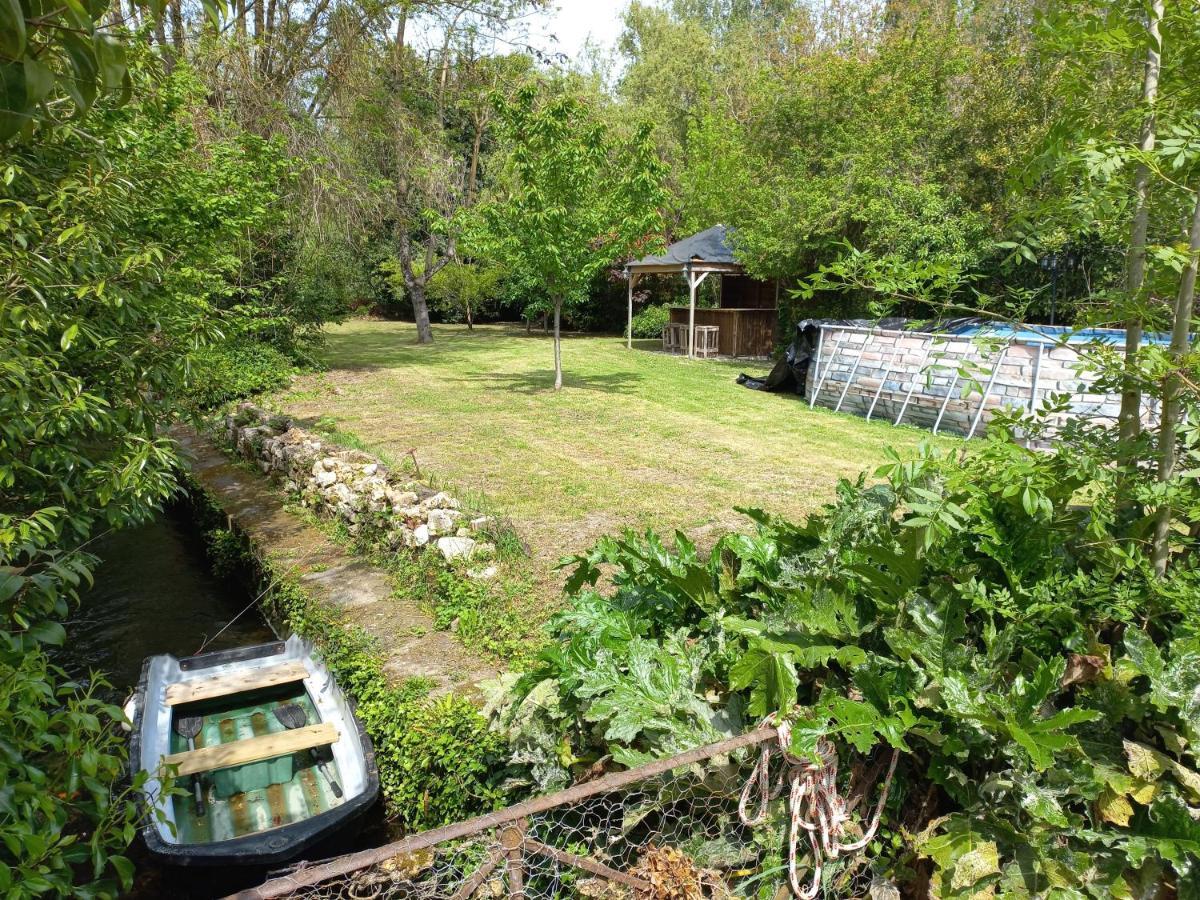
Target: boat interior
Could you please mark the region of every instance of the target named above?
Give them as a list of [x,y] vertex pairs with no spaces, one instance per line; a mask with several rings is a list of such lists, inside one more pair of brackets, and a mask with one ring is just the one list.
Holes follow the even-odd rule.
[[[336,727],[323,722],[302,681],[290,681],[217,696],[205,696],[203,691],[182,692],[167,698],[171,709],[170,754],[163,759],[163,765],[176,772],[175,785],[183,791],[172,798],[178,841],[185,844],[215,842],[256,834],[311,818],[340,803],[334,783],[344,782],[330,745],[339,740]],[[195,731],[189,747],[188,730]],[[202,800],[197,804],[196,783]]]

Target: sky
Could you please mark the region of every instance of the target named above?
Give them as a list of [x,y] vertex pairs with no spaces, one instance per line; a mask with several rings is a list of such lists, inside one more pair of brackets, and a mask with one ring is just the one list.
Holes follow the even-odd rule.
[[[599,72],[610,77],[619,74],[624,62],[616,56],[615,47],[622,30],[622,17],[629,4],[629,0],[549,0],[547,10],[527,14],[514,23],[506,34],[496,35],[490,52],[503,52],[531,47],[552,59],[558,54],[565,55],[569,63],[582,63],[584,69],[589,69],[581,55],[589,40],[602,52],[605,63]],[[424,18],[409,36],[413,48],[421,52],[440,47],[445,32],[435,17]],[[641,0],[653,3],[657,0]]]
[[[530,38],[533,45],[546,52],[561,52],[575,60],[579,54],[588,38],[608,49],[614,48],[621,31],[621,15],[628,5],[628,0],[551,0],[551,11],[530,22]],[[557,44],[551,39],[550,34],[558,38]]]

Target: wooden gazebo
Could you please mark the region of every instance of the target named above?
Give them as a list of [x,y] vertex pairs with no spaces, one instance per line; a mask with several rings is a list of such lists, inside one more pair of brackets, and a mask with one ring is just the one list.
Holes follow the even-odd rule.
[[[689,289],[689,306],[671,308],[671,323],[687,325],[687,347],[689,357],[695,357],[695,336],[697,326],[718,326],[718,353],[725,356],[768,356],[772,349],[777,320],[778,282],[766,282],[750,278],[735,257],[727,241],[728,231],[724,225],[720,224],[671,244],[664,253],[628,263],[625,268],[628,279],[628,306],[627,347],[632,348],[633,291],[638,279],[647,274],[677,274],[685,276]],[[721,279],[719,308],[696,309],[696,289],[711,273]]]

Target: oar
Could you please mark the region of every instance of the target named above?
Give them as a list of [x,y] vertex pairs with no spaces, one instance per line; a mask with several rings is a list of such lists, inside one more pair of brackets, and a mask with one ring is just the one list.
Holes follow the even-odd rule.
[[[175,719],[175,732],[187,740],[189,752],[195,749],[194,740],[202,728],[202,717],[196,716],[186,716]],[[204,817],[206,810],[199,775],[192,775],[192,781],[197,817]]]
[[[307,725],[307,714],[303,708],[294,703],[276,707],[273,711],[276,718],[286,729],[293,730]],[[316,751],[309,751],[321,772],[326,778],[335,797],[339,798],[343,797],[343,790],[327,769],[326,763]]]

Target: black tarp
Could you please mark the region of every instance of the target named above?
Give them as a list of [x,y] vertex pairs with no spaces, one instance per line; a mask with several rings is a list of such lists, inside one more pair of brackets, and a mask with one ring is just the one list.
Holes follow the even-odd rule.
[[803,396],[806,391],[806,380],[811,361],[817,352],[822,326],[833,327],[837,326],[916,331],[927,333],[955,333],[963,329],[983,324],[985,320],[977,318],[961,318],[931,321],[890,317],[882,319],[805,319],[798,322],[792,342],[769,374],[761,377],[740,373],[736,382],[750,389],[772,392],[792,391]]

